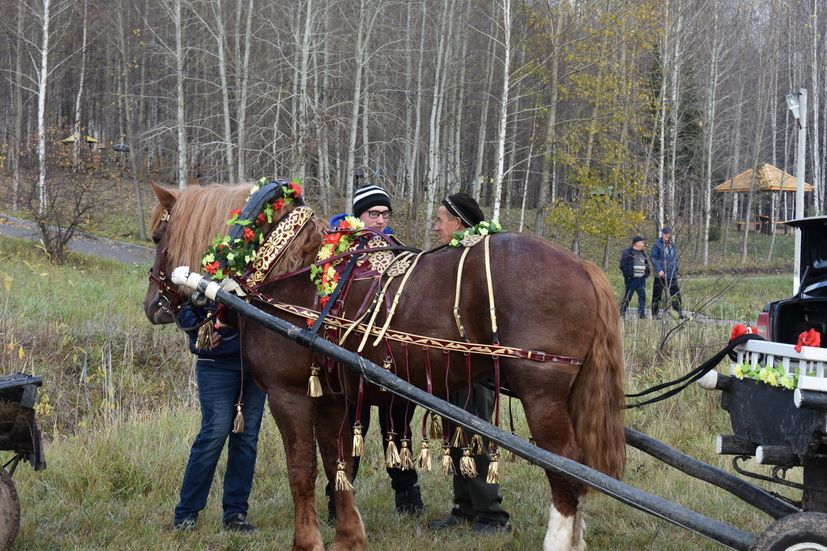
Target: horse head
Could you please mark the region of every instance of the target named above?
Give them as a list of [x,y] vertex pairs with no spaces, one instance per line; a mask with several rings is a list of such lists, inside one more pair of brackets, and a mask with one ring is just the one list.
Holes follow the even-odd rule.
[[174,310],[182,300],[177,287],[173,286],[168,277],[174,267],[170,265],[168,253],[170,234],[169,227],[172,213],[178,196],[177,192],[160,187],[153,182],[152,187],[159,201],[154,207],[151,219],[152,240],[156,248],[156,252],[153,264],[149,272],[149,282],[144,301],[144,310],[151,324],[165,324],[174,322]]

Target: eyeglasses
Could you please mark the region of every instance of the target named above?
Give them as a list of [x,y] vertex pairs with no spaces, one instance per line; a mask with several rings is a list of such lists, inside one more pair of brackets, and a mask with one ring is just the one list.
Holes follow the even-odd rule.
[[376,219],[381,216],[386,220],[390,218],[392,214],[391,210],[384,211],[368,210],[367,213],[370,219]]

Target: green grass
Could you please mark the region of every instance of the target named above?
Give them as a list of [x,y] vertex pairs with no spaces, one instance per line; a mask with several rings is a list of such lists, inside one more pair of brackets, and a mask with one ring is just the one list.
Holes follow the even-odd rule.
[[[53,267],[30,243],[0,237],[0,283],[9,283],[0,292],[0,365],[2,372],[29,371],[44,377],[37,417],[47,437],[48,470],[36,473],[23,464],[15,475],[22,506],[22,526],[16,549],[287,549],[292,539],[292,509],[280,437],[271,419],[265,422],[261,438],[258,470],[251,503],[251,520],[262,530],[245,536],[219,531],[221,465],[206,509],[196,532],[178,535],[167,530],[192,439],[198,427],[197,401],[184,339],[175,327],[151,327],[140,308],[146,287],[146,271],[73,255],[65,266]],[[422,519],[399,518],[393,511],[393,494],[382,464],[379,438],[375,428],[366,438],[367,454],[357,482],[357,497],[372,549],[541,549],[548,514],[549,490],[541,470],[524,462],[503,463],[503,504],[514,514],[515,538],[475,538],[459,529],[436,535],[425,528],[427,521],[446,514],[450,506],[450,483],[437,472],[421,474],[426,513]],[[673,319],[623,323],[628,389],[638,390],[687,372],[721,348],[728,338],[730,322],[717,325],[691,322],[676,330]],[[670,401],[629,413],[626,423],[705,461],[729,470],[728,461],[714,455],[714,435],[729,432],[727,416],[718,406],[718,395],[692,388]],[[590,549],[718,549],[714,543],[593,492],[585,505]],[[769,519],[722,491],[695,481],[631,450],[625,482],[756,534],[769,524]],[[789,296],[789,277],[730,278],[736,284],[708,310],[726,320],[752,321],[765,300]],[[713,276],[684,279],[683,288],[689,310],[727,285]],[[528,437],[519,405],[515,409],[518,435]],[[326,511],[320,480],[317,487],[318,510]],[[322,526],[324,541],[332,542],[332,528]],[[613,275],[615,290],[622,283]]]

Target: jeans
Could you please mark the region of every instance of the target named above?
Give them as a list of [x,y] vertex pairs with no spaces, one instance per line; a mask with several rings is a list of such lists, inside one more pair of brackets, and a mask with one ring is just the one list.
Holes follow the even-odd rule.
[[223,482],[223,520],[227,519],[237,513],[247,514],[248,504],[256,461],[258,437],[266,395],[255,383],[249,374],[244,373],[243,400],[244,432],[232,433],[235,409],[241,386],[241,372],[197,364],[196,371],[202,418],[200,431],[194,440],[184,475],[179,502],[175,509],[174,522],[179,522],[189,517],[195,518],[205,506],[217,464],[226,442],[229,438],[227,466]]
[[646,277],[633,277],[631,278],[625,278],[625,290],[624,295],[619,307],[620,315],[624,316],[630,301],[636,292],[638,299],[638,314],[640,318],[644,318],[645,314],[646,292],[645,287]]

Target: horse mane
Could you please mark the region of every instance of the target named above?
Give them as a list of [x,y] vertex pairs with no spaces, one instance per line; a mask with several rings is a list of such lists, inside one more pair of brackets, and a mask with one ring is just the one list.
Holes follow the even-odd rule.
[[[248,183],[240,185],[216,184],[205,186],[191,186],[177,192],[177,198],[170,214],[170,232],[167,249],[168,258],[173,266],[186,265],[200,272],[202,257],[214,237],[227,234],[231,228],[225,224],[231,210],[242,208],[248,196],[250,187]],[[153,232],[159,223],[163,207],[159,204],[154,209],[151,221]]]

